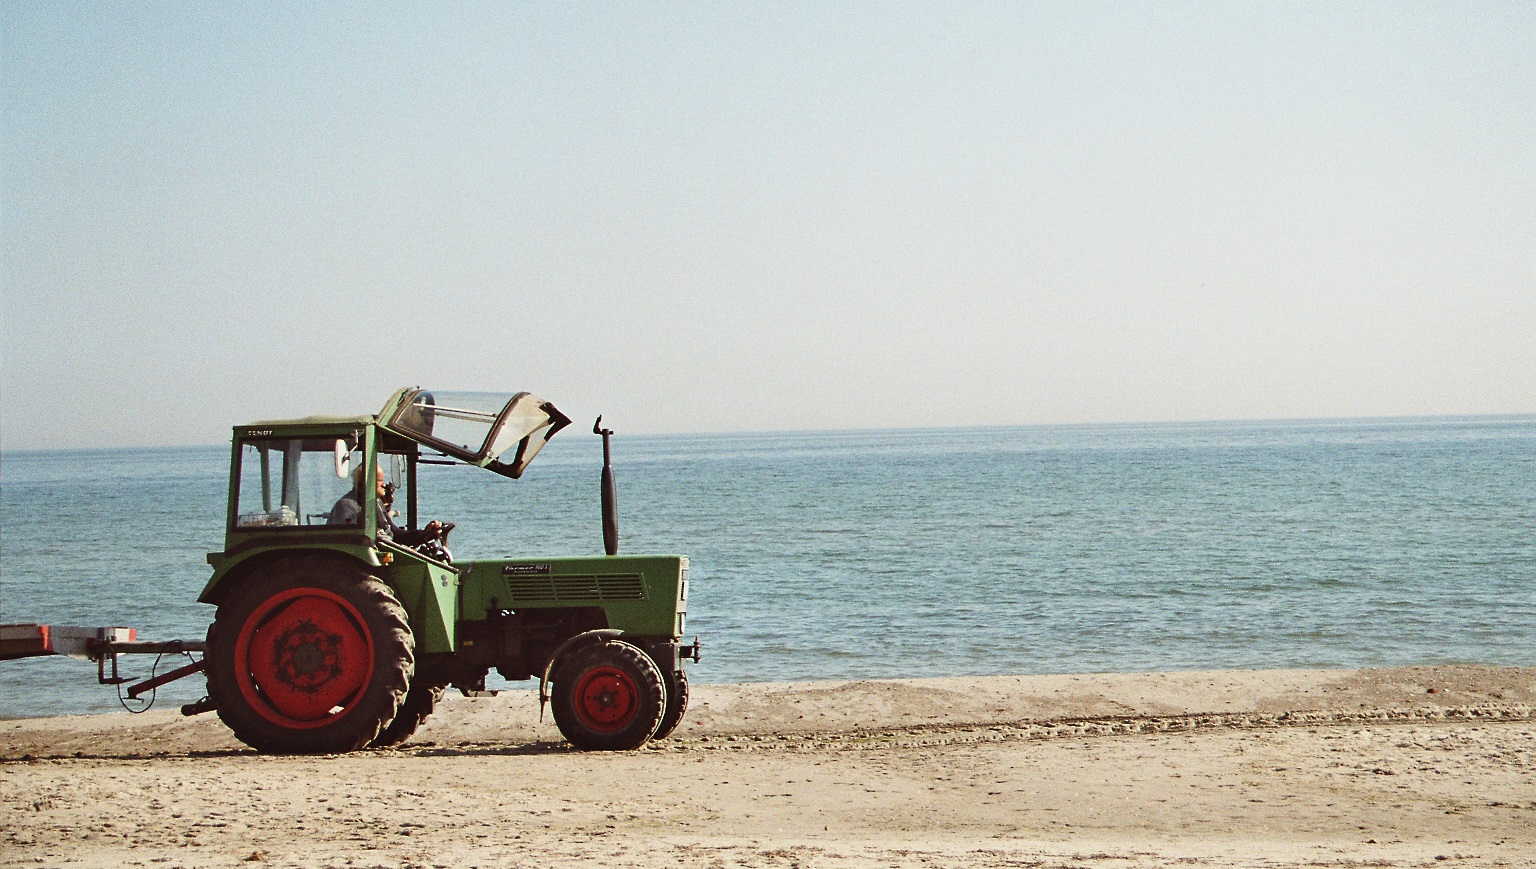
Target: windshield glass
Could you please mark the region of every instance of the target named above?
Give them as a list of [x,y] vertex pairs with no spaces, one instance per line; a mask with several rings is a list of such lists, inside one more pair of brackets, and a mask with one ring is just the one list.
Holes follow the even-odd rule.
[[442,392],[420,391],[397,414],[392,427],[404,433],[444,444],[470,454],[480,454],[503,409],[514,398],[514,394],[481,392]]
[[[546,441],[570,421],[548,403],[528,393],[450,392],[407,389],[392,397],[385,411],[387,429],[459,459],[516,478]],[[506,463],[497,460],[505,453],[510,457]]]

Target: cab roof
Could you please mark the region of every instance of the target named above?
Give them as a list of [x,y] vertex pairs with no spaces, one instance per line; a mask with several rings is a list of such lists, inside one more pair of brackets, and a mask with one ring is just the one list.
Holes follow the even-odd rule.
[[301,418],[278,420],[263,420],[235,426],[237,430],[272,428],[312,427],[354,427],[375,424],[378,419],[372,415],[351,416],[331,415],[315,415]]

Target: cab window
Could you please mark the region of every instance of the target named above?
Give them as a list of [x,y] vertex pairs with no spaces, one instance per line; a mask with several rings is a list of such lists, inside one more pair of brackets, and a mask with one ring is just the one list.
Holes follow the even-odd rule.
[[[363,454],[357,437],[325,437],[317,438],[250,438],[241,442],[235,527],[243,529],[300,527],[333,524],[361,528],[365,517],[361,507],[367,502],[358,489],[363,467]],[[371,478],[361,485],[372,485]]]

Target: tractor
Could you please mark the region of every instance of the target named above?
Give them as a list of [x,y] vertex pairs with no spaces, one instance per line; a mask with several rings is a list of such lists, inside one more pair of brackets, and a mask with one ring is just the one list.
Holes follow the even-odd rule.
[[447,544],[451,523],[421,521],[417,484],[420,465],[470,465],[516,481],[545,444],[571,421],[551,404],[533,395],[435,391],[404,387],[374,416],[317,417],[253,423],[234,427],[224,549],[207,555],[214,572],[198,600],[218,607],[204,646],[207,698],[183,710],[190,714],[213,709],[241,742],[266,753],[337,753],[400,744],[421,725],[450,686],[470,696],[484,695],[490,669],[509,681],[538,678],[541,709],[548,702],[561,734],[579,750],[630,750],[673,733],[688,707],[689,688],[683,660],[699,661],[699,643],[683,646],[689,561],[678,555],[619,555],[608,430],[593,426],[604,439],[601,497],[606,554],[600,556],[455,560]]

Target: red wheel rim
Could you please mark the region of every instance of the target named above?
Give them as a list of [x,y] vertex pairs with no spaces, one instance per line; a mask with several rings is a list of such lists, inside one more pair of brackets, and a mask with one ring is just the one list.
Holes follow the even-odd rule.
[[604,733],[618,732],[630,724],[638,713],[640,698],[638,687],[629,675],[617,667],[603,666],[588,671],[582,675],[576,687],[575,696],[576,713],[583,724],[591,730]]
[[374,647],[371,633],[356,607],[335,593],[315,588],[300,588],[284,591],[262,602],[243,623],[233,651],[236,679],[246,702],[265,719],[281,726],[299,730],[321,727],[346,715],[361,699],[374,671]]

